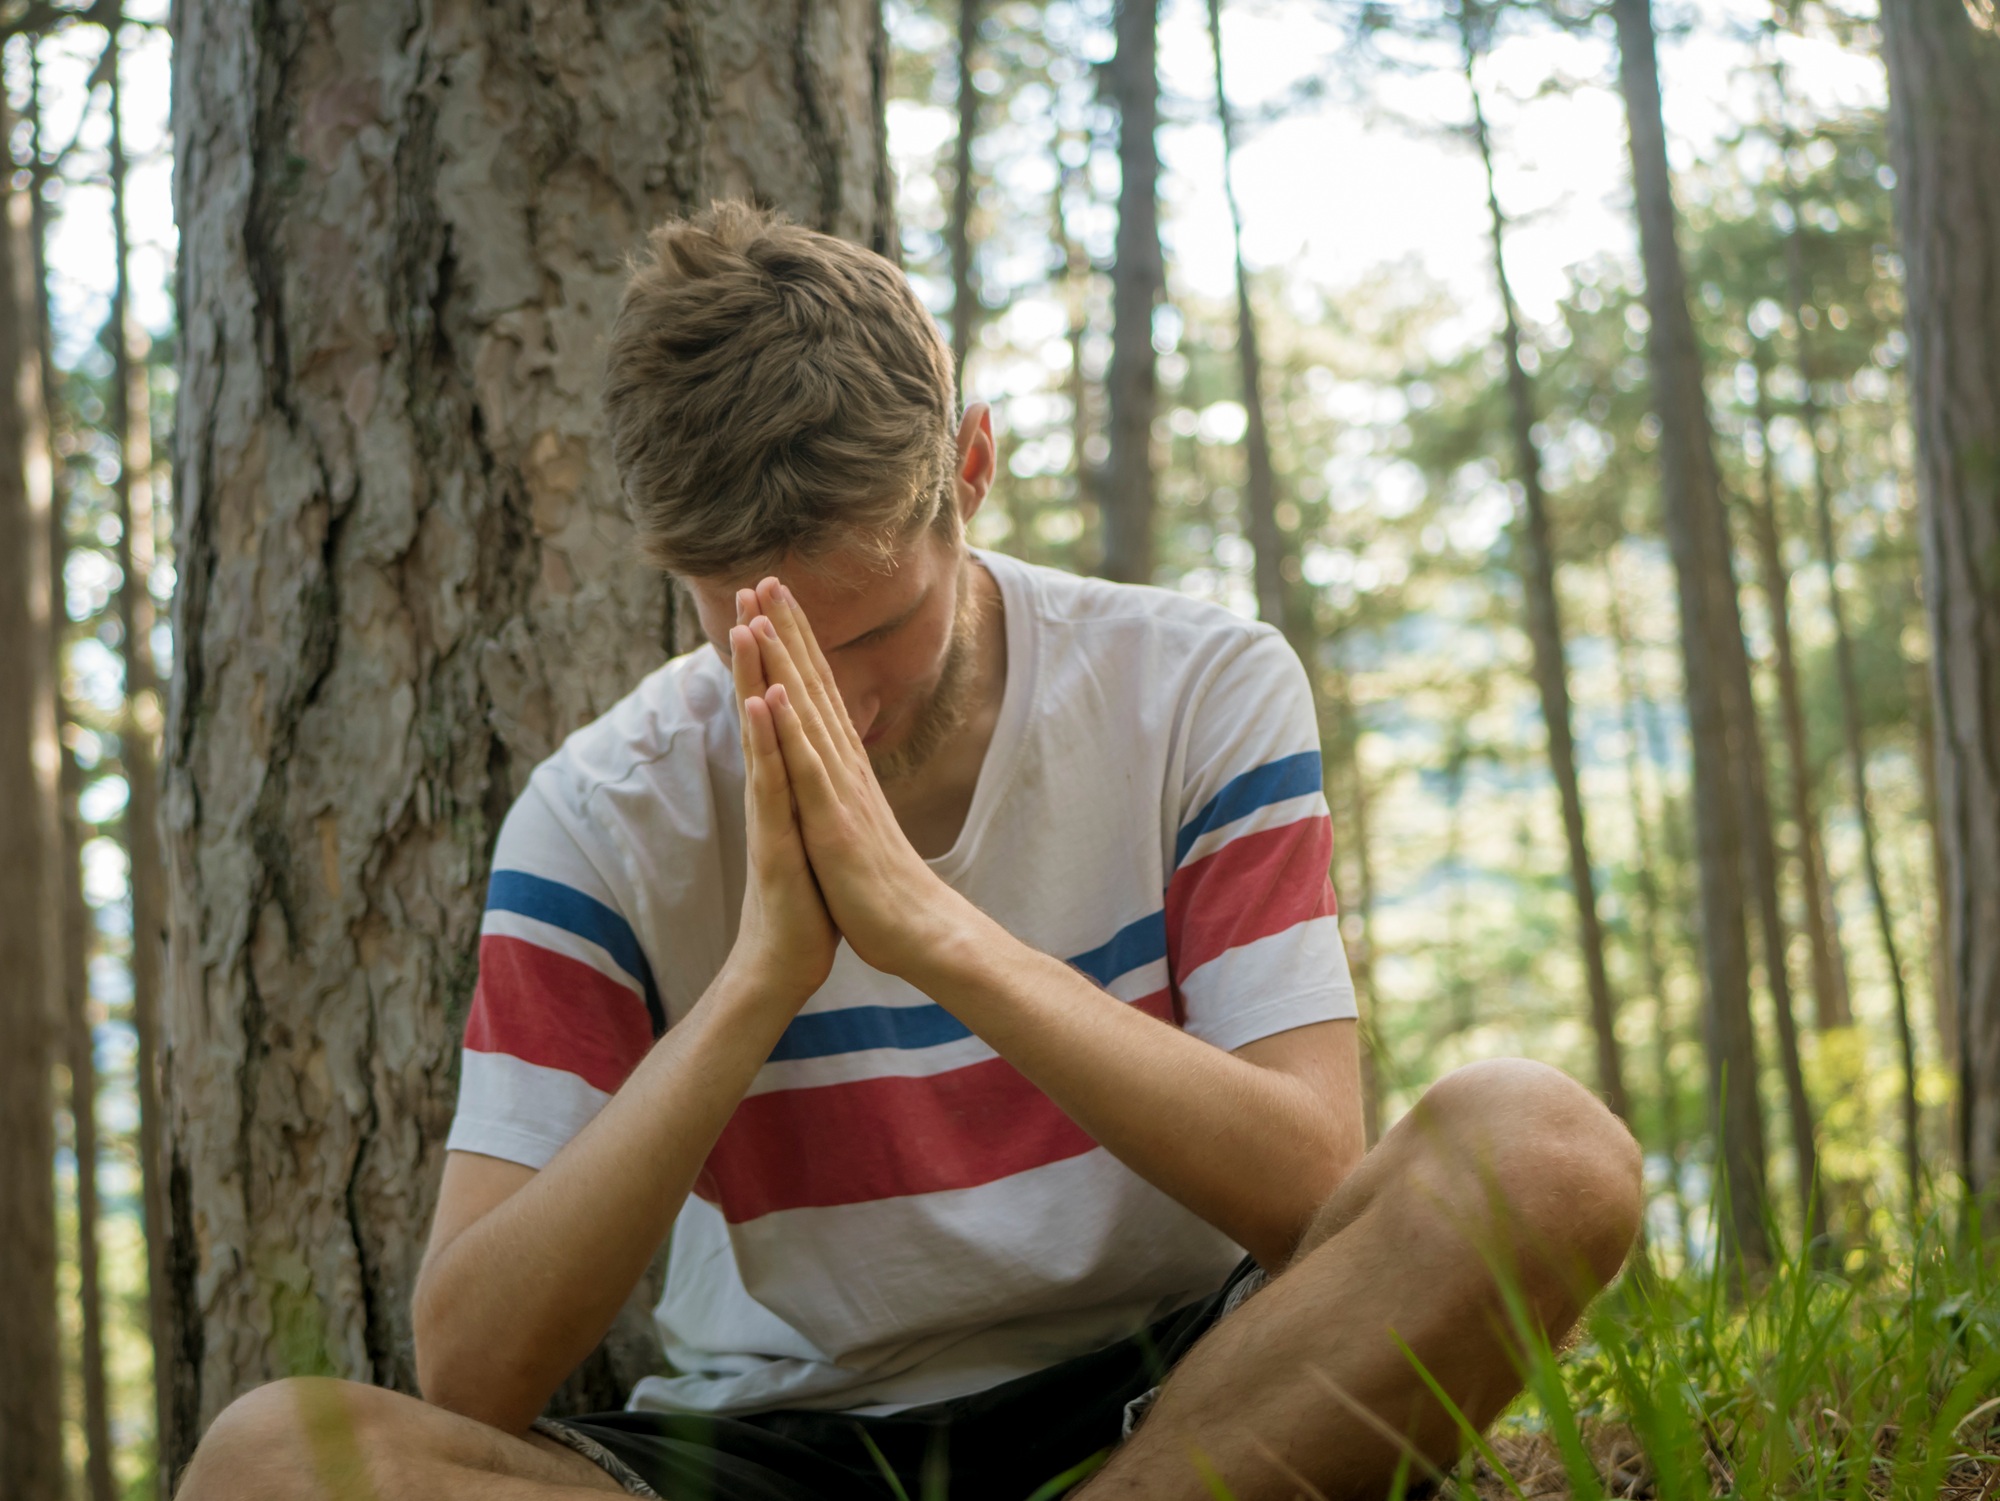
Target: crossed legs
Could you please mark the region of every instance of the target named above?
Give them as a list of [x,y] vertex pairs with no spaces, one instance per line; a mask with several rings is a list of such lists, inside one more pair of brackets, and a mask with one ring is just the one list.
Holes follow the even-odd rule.
[[[1505,1266],[1552,1341],[1567,1333],[1596,1289],[1616,1274],[1637,1233],[1642,1204],[1638,1147],[1622,1126],[1583,1087],[1547,1066],[1516,1060],[1469,1066],[1438,1082],[1362,1163],[1318,1214],[1290,1264],[1183,1359],[1141,1427],[1079,1496],[1079,1501],[1209,1501],[1204,1465],[1241,1501],[1381,1496],[1399,1463],[1448,1465],[1461,1446],[1457,1425],[1429,1394],[1396,1341],[1404,1341],[1472,1423],[1489,1423],[1520,1387],[1495,1266]],[[575,1501],[619,1488],[594,1465],[546,1440],[516,1438],[409,1397],[343,1382],[289,1380],[252,1391],[223,1412],[204,1439],[179,1492],[180,1501],[328,1501],[351,1494],[383,1501]]]

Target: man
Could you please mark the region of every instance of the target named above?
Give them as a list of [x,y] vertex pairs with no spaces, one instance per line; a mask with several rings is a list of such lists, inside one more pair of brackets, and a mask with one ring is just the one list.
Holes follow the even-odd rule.
[[[1521,1061],[1465,1069],[1444,1080],[1364,1159],[1353,1002],[1327,879],[1330,837],[1305,674],[1275,631],[1165,592],[1082,580],[967,548],[963,533],[995,474],[989,415],[975,404],[956,422],[948,354],[905,280],[881,258],[736,203],[656,230],[612,335],[608,425],[643,544],[690,587],[711,646],[669,663],[538,769],[498,842],[455,1126],[414,1312],[422,1401],[335,1382],[282,1382],[239,1399],[206,1435],[183,1497],[379,1497],[858,1498],[920,1493],[1019,1499],[1064,1476],[1090,1498],[1167,1497],[1369,1496],[1449,1461],[1462,1430],[1412,1367],[1406,1344],[1471,1423],[1489,1422],[1518,1387],[1500,1277],[1555,1339],[1624,1260],[1640,1215],[1637,1148],[1595,1098],[1554,1070]],[[626,1412],[556,1424],[536,1418],[672,1238],[658,1321],[674,1373],[641,1381]]]

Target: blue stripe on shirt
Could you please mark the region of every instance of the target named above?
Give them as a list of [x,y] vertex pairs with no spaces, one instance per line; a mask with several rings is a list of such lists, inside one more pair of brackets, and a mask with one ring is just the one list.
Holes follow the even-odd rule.
[[[972,1035],[962,1022],[934,1003],[903,1007],[861,1006],[799,1014],[789,1025],[770,1055],[770,1062],[793,1061],[875,1049],[920,1050],[955,1042]],[[1125,926],[1107,943],[1067,962],[1101,985],[1166,955],[1165,916],[1162,910]]]
[[1176,870],[1196,841],[1207,832],[1244,817],[1262,807],[1322,790],[1324,773],[1318,751],[1305,751],[1266,763],[1231,779],[1177,834],[1174,863]]
[[486,909],[510,912],[561,928],[598,946],[641,987],[655,1038],[666,1031],[666,1018],[650,966],[632,928],[614,909],[573,887],[522,871],[495,870],[489,880]]

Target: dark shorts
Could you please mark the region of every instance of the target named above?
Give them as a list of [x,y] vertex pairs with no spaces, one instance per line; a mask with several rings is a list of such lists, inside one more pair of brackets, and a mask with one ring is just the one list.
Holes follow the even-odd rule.
[[1127,1340],[980,1392],[883,1416],[788,1410],[730,1418],[634,1411],[595,1414],[536,1426],[597,1461],[637,1495],[655,1494],[669,1501],[894,1501],[897,1491],[883,1475],[885,1463],[910,1501],[1048,1501],[1080,1482],[1124,1435],[1127,1405],[1141,1404],[1198,1339],[1263,1280],[1247,1258],[1215,1294],[1162,1319]]

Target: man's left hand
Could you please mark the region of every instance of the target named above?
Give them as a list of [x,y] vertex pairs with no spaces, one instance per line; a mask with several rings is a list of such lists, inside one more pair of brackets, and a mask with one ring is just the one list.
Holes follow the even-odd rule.
[[777,579],[765,579],[755,591],[763,612],[749,623],[762,652],[767,702],[771,707],[809,858],[831,917],[858,956],[877,970],[899,974],[935,942],[963,906],[963,899],[932,872],[907,838],[886,798],[803,611]]

